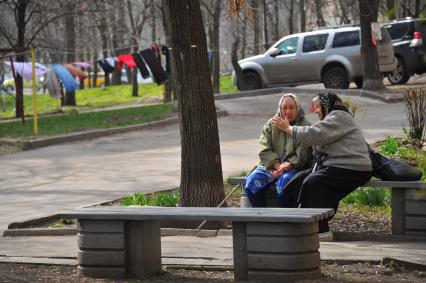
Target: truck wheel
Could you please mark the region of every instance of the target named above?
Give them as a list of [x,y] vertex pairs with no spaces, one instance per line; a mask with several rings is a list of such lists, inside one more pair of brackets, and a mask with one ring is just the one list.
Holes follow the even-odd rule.
[[248,72],[244,73],[244,82],[247,90],[261,89],[262,87],[262,82],[260,77],[257,73],[253,72]]
[[9,94],[13,94],[14,92],[14,87],[9,85],[9,86],[6,87],[6,92]]
[[330,68],[326,70],[323,76],[323,83],[326,88],[337,89],[347,89],[349,86],[350,82],[347,75],[346,70],[342,67],[336,66]]
[[410,76],[404,62],[401,58],[397,58],[397,66],[394,72],[388,74],[387,77],[390,83],[393,84],[403,84],[407,82],[409,80]]

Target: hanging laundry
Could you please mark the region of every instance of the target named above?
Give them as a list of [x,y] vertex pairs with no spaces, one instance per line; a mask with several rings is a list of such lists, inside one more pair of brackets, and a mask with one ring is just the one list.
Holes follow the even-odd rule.
[[112,73],[113,72],[115,68],[105,59],[100,59],[102,60],[98,60],[98,63],[102,69],[103,69],[106,74]]
[[149,67],[153,76],[154,81],[158,84],[160,84],[167,80],[168,77],[159,61],[156,56],[155,52],[154,52],[151,48],[140,51],[141,55]]
[[116,61],[114,57],[109,57],[105,59],[108,63],[110,65],[114,68],[116,67]]
[[62,83],[66,90],[66,92],[72,92],[76,90],[77,88],[77,84],[74,79],[70,72],[63,66],[58,64],[54,64],[54,70],[58,78]]
[[[21,75],[24,80],[31,81],[32,79],[32,62],[14,62],[14,67],[17,74]],[[36,77],[42,77],[48,70],[48,68],[43,65],[39,63],[35,63],[36,75]],[[4,62],[5,65],[11,66],[11,62]]]
[[124,54],[126,55],[121,55],[116,57],[117,66],[116,67],[119,72],[121,72],[122,66],[124,63],[127,67],[131,68],[135,68],[137,67],[136,63],[133,58],[132,54]]
[[47,79],[46,80],[46,87],[52,99],[53,98],[62,98],[63,94],[62,93],[60,84],[55,72],[52,68],[51,71],[50,69],[46,74]]
[[78,77],[81,81],[87,78],[89,76],[86,73],[78,69],[72,65],[70,64],[66,64],[64,65],[71,74],[74,77]]
[[169,48],[167,46],[163,45],[161,45],[161,51],[164,56],[165,56],[166,64],[166,72],[169,76],[170,74],[171,69],[170,64],[170,59]]
[[150,75],[148,70],[142,58],[139,53],[133,53],[132,55],[135,62],[141,74],[144,79],[148,78]]
[[154,52],[156,56],[160,63],[161,63],[161,55],[160,48],[157,43],[155,43],[155,42],[151,44],[151,48]]
[[76,62],[72,62],[72,64],[73,64],[80,67],[85,68],[87,69],[91,67],[91,65],[89,63],[85,62],[78,61]]

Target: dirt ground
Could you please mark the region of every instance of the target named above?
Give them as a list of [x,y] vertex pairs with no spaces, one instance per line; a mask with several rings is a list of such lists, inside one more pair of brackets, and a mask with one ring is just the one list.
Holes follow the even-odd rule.
[[[80,282],[84,283],[91,282],[175,282],[234,282],[232,270],[213,270],[191,269],[174,269],[164,267],[162,274],[148,279],[139,280],[133,279],[116,279],[112,280],[100,279],[93,279],[79,275],[76,267],[64,266],[33,265],[27,264],[4,263],[0,265],[0,282],[5,283],[38,282],[63,282],[69,283]],[[306,282],[386,282],[392,283],[397,282],[426,282],[426,272],[413,270],[409,270],[394,264],[384,265],[368,263],[353,263],[323,262],[321,267],[322,271],[322,277],[314,281],[303,281]]]

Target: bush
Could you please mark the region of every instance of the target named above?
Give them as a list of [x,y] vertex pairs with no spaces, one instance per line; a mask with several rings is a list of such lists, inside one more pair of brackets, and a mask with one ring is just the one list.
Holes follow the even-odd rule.
[[170,207],[174,207],[178,206],[179,200],[179,190],[173,190],[175,191],[161,192],[143,195],[139,192],[124,198],[119,202],[123,206],[135,205],[144,206],[155,206]]
[[398,150],[399,147],[398,142],[396,138],[391,136],[387,136],[380,148],[382,153],[385,155],[391,155],[395,154]]
[[360,188],[354,191],[342,200],[343,203],[358,204],[366,205],[371,206],[390,206],[390,189],[386,188],[374,187],[367,187],[365,188]]

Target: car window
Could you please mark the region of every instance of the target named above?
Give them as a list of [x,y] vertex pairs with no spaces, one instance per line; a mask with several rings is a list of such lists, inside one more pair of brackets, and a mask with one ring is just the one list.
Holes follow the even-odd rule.
[[344,47],[351,46],[359,45],[360,43],[360,34],[359,30],[355,30],[357,31],[337,32],[335,34],[332,45],[332,48]]
[[280,54],[292,54],[296,53],[297,49],[298,42],[299,38],[298,37],[294,37],[294,38],[287,39],[282,42],[275,47],[280,50]]
[[306,53],[307,52],[319,51],[324,49],[327,41],[328,35],[327,33],[324,34],[312,35],[304,37],[302,52]]
[[409,23],[394,23],[396,24],[391,24],[387,26],[386,27],[389,32],[390,36],[391,36],[392,40],[398,39],[402,39],[406,37],[407,35],[411,35],[412,34],[411,29],[411,24]]

